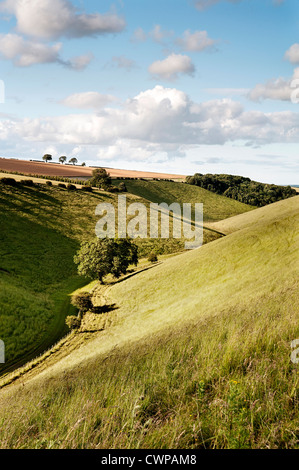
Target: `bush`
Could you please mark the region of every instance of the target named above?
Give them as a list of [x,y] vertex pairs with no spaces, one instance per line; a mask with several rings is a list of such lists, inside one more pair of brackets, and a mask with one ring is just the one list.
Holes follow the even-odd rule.
[[78,317],[74,316],[68,316],[65,321],[66,325],[68,326],[70,330],[75,330],[79,329],[81,325],[81,321]]
[[91,186],[82,186],[81,190],[84,191],[88,192],[92,192],[93,190]]
[[34,182],[32,180],[28,179],[29,180],[21,180],[20,183],[25,186],[29,186],[32,187],[34,186]]
[[58,186],[60,188],[66,189],[66,185],[62,183],[59,183]]
[[13,186],[17,186],[17,182],[14,178],[4,177],[5,178],[1,178],[0,182],[3,184]]
[[89,292],[81,292],[83,293],[76,294],[72,296],[71,302],[73,306],[77,307],[80,311],[80,313],[84,313],[93,308],[93,304],[91,299],[93,295]]
[[158,261],[158,258],[156,253],[151,253],[148,258],[148,261],[152,263],[153,263]]
[[76,186],[72,184],[69,183],[67,186],[67,190],[71,191],[75,191],[76,190]]
[[52,182],[50,181],[46,181],[46,185],[49,186],[53,186]]

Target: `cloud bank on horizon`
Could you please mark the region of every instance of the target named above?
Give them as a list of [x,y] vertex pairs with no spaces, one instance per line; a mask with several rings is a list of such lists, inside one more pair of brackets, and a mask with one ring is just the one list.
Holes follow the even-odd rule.
[[184,0],[174,3],[169,0],[154,3],[145,0],[139,10],[133,0],[106,5],[105,11],[93,0],[84,2],[65,0],[5,0],[0,3],[1,30],[0,39],[1,79],[6,83],[7,97],[0,109],[0,138],[3,156],[38,158],[46,152],[58,157],[63,154],[74,155],[91,164],[183,173],[206,172],[243,174],[254,179],[284,184],[295,184],[294,175],[298,172],[299,114],[292,98],[297,80],[299,89],[299,38],[292,20],[299,12],[296,0],[196,0],[192,3]]

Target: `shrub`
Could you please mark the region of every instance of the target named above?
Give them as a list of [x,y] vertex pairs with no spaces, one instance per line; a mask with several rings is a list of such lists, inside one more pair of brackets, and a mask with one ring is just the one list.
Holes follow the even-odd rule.
[[17,185],[17,181],[13,178],[5,177],[0,179],[1,183],[6,185],[15,186]]
[[84,191],[88,192],[92,192],[93,190],[91,186],[82,186],[81,190]]
[[66,325],[68,326],[70,330],[75,330],[79,329],[81,325],[81,321],[78,317],[74,316],[68,316],[65,321]]
[[67,186],[67,190],[71,191],[75,191],[76,190],[76,186],[72,184],[69,183]]
[[52,186],[53,185],[51,181],[46,181],[46,185],[48,186]]
[[60,188],[66,189],[66,185],[63,183],[59,183],[58,186]]
[[32,187],[34,186],[34,182],[32,180],[28,179],[29,180],[21,180],[20,183],[25,186],[29,186]]
[[73,295],[71,301],[72,305],[73,305],[79,309],[80,313],[80,314],[84,313],[93,308],[93,304],[91,299],[93,295],[89,292],[84,292],[77,294]]
[[158,261],[158,258],[156,253],[151,253],[148,258],[148,261],[152,263],[153,263]]

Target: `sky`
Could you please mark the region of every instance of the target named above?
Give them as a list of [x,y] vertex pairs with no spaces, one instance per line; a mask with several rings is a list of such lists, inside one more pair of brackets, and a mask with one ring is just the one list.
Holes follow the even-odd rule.
[[261,182],[279,184],[299,184],[299,0],[71,0],[0,0],[0,157],[40,160],[45,153],[50,153],[55,161],[62,155],[77,158],[80,164],[191,175],[195,173],[221,173],[241,175]]

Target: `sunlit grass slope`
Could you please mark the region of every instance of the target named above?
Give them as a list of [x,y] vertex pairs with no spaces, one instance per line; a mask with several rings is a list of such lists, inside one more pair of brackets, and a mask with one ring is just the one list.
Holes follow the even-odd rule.
[[[95,214],[95,207],[102,202],[111,202],[117,208],[118,199],[116,194],[98,192],[88,193],[81,191],[67,191],[56,186],[49,187],[44,184],[30,187],[22,185],[12,186],[0,184],[0,222],[1,226],[0,241],[0,337],[6,344],[6,364],[0,367],[0,373],[23,363],[45,350],[66,332],[64,324],[65,317],[73,311],[69,301],[69,295],[86,281],[77,275],[73,259],[81,240],[95,237],[95,226],[98,219]],[[141,256],[147,256],[153,249],[160,255],[184,250],[184,243],[180,240],[169,240],[143,240],[138,242]],[[212,231],[205,231],[204,236],[205,243],[220,235]],[[128,204],[140,199],[133,195],[127,195]],[[212,204],[209,210],[214,210]],[[143,201],[148,205],[149,201]]]
[[152,269],[109,287],[105,294],[108,303],[117,303],[116,319],[110,328],[99,334],[96,339],[51,367],[24,388],[13,387],[2,391],[0,440],[2,447],[183,448],[298,447],[298,365],[291,363],[290,341],[299,337],[298,260],[299,236],[298,225],[299,199],[293,198],[256,211],[256,218],[249,212],[250,224],[221,239],[194,251],[177,256]]
[[[177,182],[165,181],[128,180],[124,181],[129,192],[155,203],[159,203],[164,202],[168,204],[176,202],[182,205],[184,203],[204,203],[204,222],[216,221],[228,218],[238,214],[252,210],[253,207],[211,192],[199,187]],[[122,180],[115,180],[114,183],[119,184]]]

